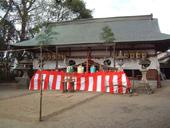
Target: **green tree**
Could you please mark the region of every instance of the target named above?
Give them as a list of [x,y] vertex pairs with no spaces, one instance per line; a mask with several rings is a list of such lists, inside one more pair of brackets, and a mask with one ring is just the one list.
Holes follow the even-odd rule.
[[109,26],[105,26],[102,30],[101,37],[104,41],[104,42],[108,43],[112,43],[115,39],[114,37],[114,33],[113,33],[111,28]]
[[114,57],[113,55],[114,65],[114,70],[115,68],[115,56],[116,42],[113,41],[115,40],[114,33],[113,34],[112,30],[109,26],[105,26],[102,30],[101,35],[100,34],[102,41],[103,39],[106,44],[106,50],[107,48],[107,43],[113,43],[113,51]]
[[[44,23],[51,22],[56,22],[61,21],[72,20],[80,18],[91,18],[91,10],[87,9],[85,3],[81,0],[0,0],[0,7],[5,13],[5,18],[10,20],[9,21],[9,22],[13,23],[15,27],[16,30],[18,30],[19,41],[21,41],[26,40],[35,36],[35,34],[39,32],[39,27],[43,27]],[[38,16],[38,20],[37,22],[37,18]]]
[[86,6],[85,2],[81,0],[71,0],[71,3],[70,0],[66,0],[65,3],[65,4],[68,8],[68,9],[72,10],[72,11],[76,16],[77,19],[90,18],[92,18],[92,14],[91,16],[92,10],[87,9]]
[[[11,9],[11,3],[10,1],[0,0],[0,9],[1,13],[0,14],[1,14],[0,19],[0,49],[5,49],[11,41],[15,41],[17,37],[16,38],[17,32],[14,25],[12,21],[11,22],[9,18],[8,20],[8,15]],[[3,12],[5,13],[2,13]]]
[[57,38],[56,35],[59,33],[52,31],[52,26],[48,25],[48,26],[43,28],[41,32],[36,36],[36,40],[37,40],[40,46],[46,45],[48,43],[53,40]]

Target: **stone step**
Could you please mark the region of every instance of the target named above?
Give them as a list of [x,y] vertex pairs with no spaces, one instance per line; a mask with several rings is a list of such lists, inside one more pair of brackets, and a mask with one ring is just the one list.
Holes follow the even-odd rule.
[[142,85],[135,87],[134,91],[139,94],[149,94],[153,93],[153,88],[152,90],[150,86],[144,87],[146,86],[140,86]]

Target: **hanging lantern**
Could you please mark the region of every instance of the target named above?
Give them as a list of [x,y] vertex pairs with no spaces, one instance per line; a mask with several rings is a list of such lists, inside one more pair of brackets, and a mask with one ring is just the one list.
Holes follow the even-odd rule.
[[135,53],[134,52],[130,52],[130,58],[133,59],[135,58]]
[[141,58],[141,53],[137,51],[136,53],[136,57],[137,59]]
[[59,54],[57,54],[57,59],[60,60],[61,60],[61,55]]
[[146,52],[142,52],[142,59],[148,58],[147,57],[147,53]]

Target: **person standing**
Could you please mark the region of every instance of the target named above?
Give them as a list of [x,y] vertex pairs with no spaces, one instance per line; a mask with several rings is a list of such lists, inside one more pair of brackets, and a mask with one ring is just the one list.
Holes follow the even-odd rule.
[[80,64],[77,68],[77,73],[84,73],[84,67],[81,65]]
[[90,73],[95,73],[96,71],[96,67],[93,65],[91,65],[90,69]]

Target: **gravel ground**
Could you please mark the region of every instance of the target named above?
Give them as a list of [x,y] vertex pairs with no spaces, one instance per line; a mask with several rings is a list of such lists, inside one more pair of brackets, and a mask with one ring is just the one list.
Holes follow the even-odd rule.
[[[33,127],[40,128],[52,128],[56,127],[63,128],[79,128],[77,127],[86,128],[152,128],[170,128],[170,90],[169,81],[163,82],[163,87],[156,90],[154,94],[151,95],[141,94],[139,96],[135,96],[129,97],[129,95],[117,95],[97,93],[87,93],[83,92],[69,93],[64,94],[59,92],[51,91],[44,92],[43,105],[43,121],[41,122],[38,121],[39,109],[39,93],[35,93],[27,95],[18,95],[18,93],[15,95],[11,93],[13,95],[8,97],[2,97],[2,94],[0,94],[0,128],[24,128],[29,128]],[[8,90],[3,90],[3,92],[9,93]]]

